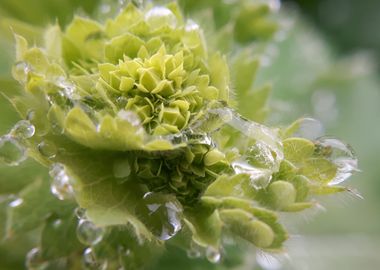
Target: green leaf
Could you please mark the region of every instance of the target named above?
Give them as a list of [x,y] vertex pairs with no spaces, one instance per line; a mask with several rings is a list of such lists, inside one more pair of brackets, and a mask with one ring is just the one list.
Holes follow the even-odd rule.
[[211,246],[215,248],[215,249],[219,249],[221,239],[222,225],[218,212],[203,206],[200,206],[185,213],[186,218],[185,222],[193,234],[192,239],[199,245],[205,247]]
[[220,210],[220,216],[225,225],[230,231],[239,236],[245,239],[260,248],[266,248],[272,245],[274,238],[274,233],[270,226],[259,220],[254,220],[254,217],[246,211],[238,209],[230,209],[226,210]]
[[72,212],[67,215],[63,215],[60,213],[51,216],[47,219],[41,234],[41,241],[40,245],[43,258],[47,260],[51,260],[69,256],[75,252],[80,252],[83,247],[77,239],[76,230],[78,224],[78,220],[74,213],[74,209],[72,208]]
[[72,201],[60,201],[50,193],[50,186],[47,180],[39,179],[33,182],[18,194],[21,204],[14,207],[10,207],[8,210],[7,221],[7,237],[11,237],[16,234],[22,233],[39,227],[50,214],[55,213],[64,213],[67,211],[71,211],[72,207]]
[[283,140],[284,153],[285,159],[286,159],[295,164],[303,162],[312,156],[315,150],[315,148],[314,143],[306,139],[300,138],[291,138]]
[[[64,35],[63,48],[63,52],[65,56],[66,61],[71,64],[71,61],[77,61],[81,59],[88,60],[95,60],[99,61],[104,59],[104,43],[102,34],[103,30],[102,26],[95,21],[79,17],[75,17],[71,23],[67,28]],[[79,59],[74,57],[78,55]]]
[[119,59],[123,59],[123,54],[131,58],[136,58],[137,54],[141,47],[145,44],[143,40],[136,36],[131,34],[126,33],[124,34],[113,38],[110,42],[106,44],[105,49],[105,55],[108,60],[112,63],[117,63]]
[[314,181],[324,184],[326,184],[333,180],[337,173],[337,166],[328,160],[323,158],[311,158],[305,161],[305,165],[301,168],[300,173],[311,180]]
[[253,199],[255,194],[255,189],[251,186],[250,181],[249,175],[245,174],[238,174],[233,176],[228,176],[224,175],[219,177],[214,182],[209,185],[205,192],[204,196],[221,197],[229,197],[236,196],[240,198],[244,198],[244,197]]

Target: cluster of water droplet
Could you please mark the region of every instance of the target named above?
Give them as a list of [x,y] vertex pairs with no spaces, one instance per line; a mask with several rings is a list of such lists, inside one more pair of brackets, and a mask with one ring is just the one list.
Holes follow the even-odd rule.
[[223,133],[223,129],[230,129],[230,136],[235,138],[230,150],[238,152],[237,157],[231,164],[232,167],[236,174],[249,174],[251,179],[251,184],[256,188],[261,188],[266,187],[269,183],[273,173],[278,171],[280,164],[284,157],[282,149],[282,145],[276,134],[276,132],[265,126],[243,118],[238,113],[231,109],[227,108],[219,108],[209,110],[203,121],[199,121],[192,129],[208,130],[207,131],[215,142],[217,146],[221,144],[218,140],[218,133]]
[[86,215],[86,210],[78,207],[75,211],[75,213],[78,219],[78,224],[76,229],[76,233],[77,237],[80,242],[89,247],[84,250],[82,260],[82,264],[84,269],[89,270],[100,270],[107,269],[107,260],[98,257],[93,247],[102,242],[105,232],[104,228],[96,226],[93,222],[88,219]]
[[0,161],[4,163],[9,166],[17,166],[27,158],[26,152],[26,148],[24,145],[24,140],[32,137],[35,132],[35,128],[29,121],[25,120],[21,120],[13,127],[9,133],[1,137],[0,138]]
[[51,191],[54,196],[61,200],[73,198],[74,192],[72,185],[73,181],[72,179],[67,173],[64,166],[63,165],[58,163],[54,163],[51,167],[49,173],[49,174],[52,178],[51,187]]

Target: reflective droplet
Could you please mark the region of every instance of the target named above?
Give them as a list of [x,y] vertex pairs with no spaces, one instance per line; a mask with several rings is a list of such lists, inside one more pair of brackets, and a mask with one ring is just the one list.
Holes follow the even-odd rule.
[[38,248],[34,248],[28,252],[26,256],[26,262],[25,260],[26,268],[29,270],[43,270],[47,268],[48,266],[48,262],[42,259],[41,253],[39,249]]
[[20,61],[15,64],[13,68],[13,76],[20,82],[25,84],[27,82],[29,71],[30,73],[30,68],[28,64],[26,62]]
[[128,111],[122,110],[118,112],[118,117],[123,120],[127,121],[133,126],[137,127],[141,125],[141,122],[139,116],[135,113],[131,111]]
[[13,135],[19,138],[24,139],[32,138],[35,133],[35,127],[27,120],[21,120],[12,128],[11,133]]
[[17,166],[27,158],[26,151],[25,147],[20,144],[17,140],[8,135],[7,135],[0,138],[0,162],[2,162],[9,166]]
[[51,159],[55,157],[57,153],[57,149],[55,145],[53,143],[44,141],[45,142],[41,142],[38,146],[38,149],[41,154],[47,158]]
[[245,153],[246,158],[249,163],[250,164],[256,167],[261,168],[266,168],[270,169],[276,166],[276,162],[275,158],[276,158],[271,151],[271,148],[266,145],[266,144],[262,142],[258,142],[253,145],[249,147]]
[[15,208],[19,206],[23,203],[23,199],[21,198],[16,198],[10,202],[9,205],[10,207]]
[[75,214],[78,219],[86,219],[86,209],[79,207],[78,206],[75,210]]
[[91,248],[87,248],[84,252],[83,254],[82,261],[83,268],[87,270],[106,270],[108,264],[106,260],[101,259],[97,258],[97,257],[93,249]]
[[145,14],[145,18],[147,22],[152,28],[156,29],[160,28],[164,26],[168,26],[173,28],[176,27],[177,21],[176,17],[171,10],[165,7],[156,6],[151,9]]
[[181,220],[182,218],[182,206],[174,196],[157,193],[149,192],[144,195],[143,200],[143,205],[138,206],[138,211],[144,221],[155,235],[161,240],[167,240],[171,238],[177,234],[181,230],[182,226]]
[[59,77],[58,77],[55,83],[57,86],[61,88],[65,97],[71,100],[79,100],[80,98],[76,91],[76,87],[74,83],[70,81],[66,78],[62,76],[61,76]]
[[298,130],[292,135],[295,137],[305,138],[306,139],[313,140],[323,135],[324,133],[324,129],[323,125],[319,120],[311,118],[304,118],[297,120]]
[[189,19],[186,24],[185,27],[185,31],[190,32],[194,31],[198,31],[200,28],[200,27],[197,23],[190,19]]
[[97,227],[94,223],[89,220],[84,219],[86,220],[80,220],[76,230],[77,236],[79,241],[85,245],[95,245],[101,241],[103,237],[104,231],[104,229],[100,227]]
[[131,167],[129,162],[126,158],[125,160],[116,160],[113,165],[113,173],[115,178],[117,178],[118,182],[121,183],[127,181],[129,174],[130,176],[131,171]]
[[53,164],[49,172],[50,176],[53,178],[51,184],[51,191],[54,196],[61,200],[73,198],[74,192],[72,185],[73,180],[68,176],[63,165],[58,163],[54,163],[56,164]]
[[232,167],[234,170],[236,174],[248,174],[250,177],[250,182],[253,188],[259,189],[267,187],[270,182],[271,181],[273,172],[271,170],[259,168],[256,168],[247,163],[243,161],[237,161],[232,163]]
[[316,140],[316,144],[317,150],[317,154],[322,156],[326,158],[336,165],[338,169],[337,173],[335,177],[328,185],[335,185],[340,183],[344,181],[348,178],[355,172],[359,171],[358,166],[358,161],[356,156],[353,150],[350,146],[335,138],[329,137],[322,137]]
[[197,258],[201,257],[203,250],[203,248],[193,241],[192,241],[190,245],[190,247],[186,252],[188,257],[192,259],[193,258]]
[[219,250],[215,249],[216,248],[209,246],[206,250],[206,257],[209,262],[214,263],[219,263],[221,259],[221,254]]

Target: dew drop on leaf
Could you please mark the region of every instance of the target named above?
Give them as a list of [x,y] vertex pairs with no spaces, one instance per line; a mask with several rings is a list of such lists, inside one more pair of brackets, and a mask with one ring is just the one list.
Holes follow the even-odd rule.
[[206,257],[209,262],[214,263],[219,263],[221,259],[221,255],[220,251],[216,249],[213,247],[208,247],[206,250]]
[[81,220],[80,220],[76,230],[77,237],[80,242],[86,245],[95,245],[101,241],[103,237],[104,232],[104,228],[98,227],[92,222],[89,220],[83,219]]
[[133,126],[137,127],[140,126],[141,122],[139,116],[135,113],[131,111],[128,111],[122,110],[118,112],[118,116],[119,118],[128,122]]
[[265,169],[260,168],[256,168],[247,163],[243,161],[237,161],[232,163],[232,167],[234,170],[236,174],[248,174],[250,177],[250,181],[251,185],[257,189],[264,188],[269,184],[272,177],[272,171]]
[[33,248],[27,253],[26,258],[26,268],[29,270],[43,270],[47,268],[48,266],[48,262],[42,259],[41,252],[39,248]]
[[10,207],[15,208],[19,206],[23,203],[23,199],[21,198],[16,198],[10,202],[9,205]]
[[51,167],[49,173],[52,178],[51,187],[51,191],[54,196],[61,200],[72,198],[74,193],[72,185],[71,186],[72,180],[67,174],[63,165],[58,163],[54,163]]
[[189,249],[186,251],[188,258],[194,259],[192,258],[197,258],[201,257],[203,250],[203,248],[193,241],[192,240]]
[[78,219],[86,219],[86,209],[79,207],[78,206],[75,210],[75,214]]
[[93,249],[91,248],[86,248],[83,254],[82,261],[83,268],[86,270],[103,270],[107,269],[107,266],[108,264],[106,260],[102,260],[98,258],[97,257]]
[[197,23],[190,19],[186,22],[185,29],[185,31],[190,32],[194,31],[198,31],[200,28],[200,27]]
[[0,162],[4,163],[9,166],[17,166],[27,158],[26,151],[25,147],[20,144],[17,140],[8,135],[7,135],[0,138]]
[[156,6],[158,7],[154,7],[148,11],[145,15],[145,18],[148,24],[152,27],[156,29],[160,28],[164,26],[175,27],[177,23],[177,21],[176,17],[171,10],[165,7]]
[[80,98],[78,94],[75,92],[76,88],[74,84],[62,76],[58,77],[55,83],[56,83],[56,85],[62,89],[63,93],[64,96],[71,100],[77,100]]
[[338,169],[335,178],[328,185],[335,185],[340,183],[344,181],[348,178],[355,172],[359,171],[358,166],[358,161],[356,156],[353,150],[350,146],[335,138],[329,137],[321,137],[316,140],[317,154],[322,156],[330,161],[336,165]]
[[13,135],[16,137],[23,139],[27,139],[33,137],[33,136],[35,133],[35,127],[27,120],[21,120],[12,128],[11,133]]
[[26,62],[20,61],[15,64],[13,70],[13,75],[18,81],[22,83],[26,83],[27,81],[28,75],[30,71],[30,67],[29,66]]
[[55,157],[57,153],[57,149],[55,145],[53,143],[44,141],[45,142],[41,142],[38,146],[38,149],[41,154],[47,158],[51,159]]
[[318,120],[313,118],[302,118],[297,121],[298,126],[298,130],[292,135],[295,137],[305,138],[306,139],[313,140],[323,135],[324,133],[324,127],[322,123]]
[[159,193],[149,192],[144,195],[143,200],[143,204],[137,207],[137,210],[140,214],[145,222],[151,230],[153,234],[157,236],[161,240],[168,240],[177,234],[181,230],[182,226],[181,220],[182,218],[182,208],[181,204],[177,201],[175,197]]

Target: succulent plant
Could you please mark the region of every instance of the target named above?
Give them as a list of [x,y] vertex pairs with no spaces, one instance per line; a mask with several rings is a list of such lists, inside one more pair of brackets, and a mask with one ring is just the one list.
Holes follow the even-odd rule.
[[[247,110],[248,99],[256,97],[249,92],[252,80],[251,71],[257,68],[257,62],[240,59],[234,67],[244,72],[236,75],[237,97],[232,93],[229,68],[226,58],[220,52],[208,49],[202,30],[194,21],[185,20],[176,2],[163,6],[138,7],[130,3],[113,19],[106,20],[103,24],[87,18],[75,17],[63,32],[57,24],[46,29],[44,47],[30,47],[26,39],[16,34],[16,63],[13,69],[13,77],[22,85],[20,90],[8,98],[23,119],[0,142],[0,159],[10,165],[17,165],[28,155],[50,169],[51,183],[41,180],[35,182],[10,204],[7,236],[45,222],[39,247],[28,254],[28,268],[49,263],[65,264],[66,269],[75,269],[79,257],[83,255],[83,265],[87,269],[141,268],[161,253],[165,244],[192,251],[201,250],[211,262],[218,262],[223,249],[222,240],[225,234],[245,239],[261,250],[280,252],[288,236],[278,217],[278,212],[296,212],[315,206],[313,195],[341,192],[348,189],[337,185],[350,176],[357,168],[357,161],[350,147],[336,139],[327,137],[315,138],[305,137],[303,132],[311,120],[302,118],[286,128],[271,128],[244,118],[236,111],[242,103]],[[235,28],[246,21],[249,12],[259,12],[254,9],[247,9],[237,16]],[[253,28],[249,30],[267,39],[276,30],[275,23],[264,22],[271,26],[264,36]],[[241,33],[235,39],[242,42],[252,38],[251,33]],[[44,193],[44,200],[37,203],[32,199]],[[270,11],[265,4],[262,10],[261,17]],[[62,249],[58,240],[67,241]],[[244,113],[254,119],[256,114]],[[50,184],[53,196],[48,195]],[[263,105],[252,110],[261,111]]]

